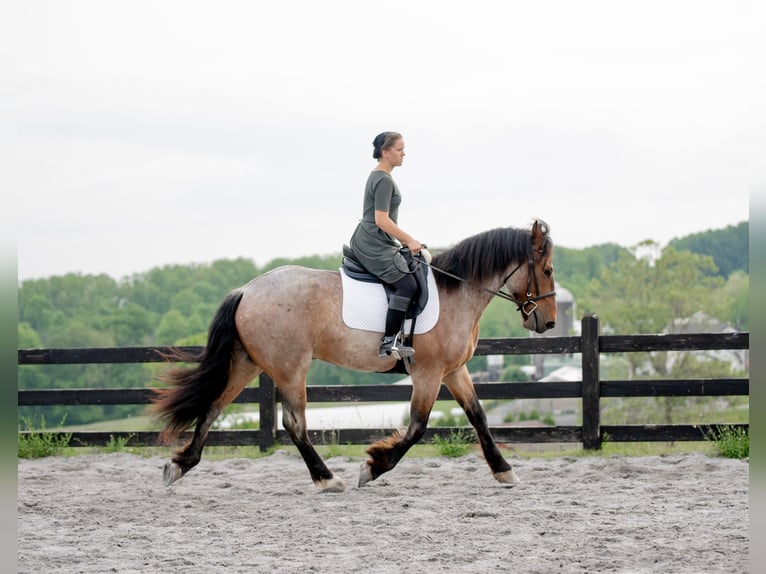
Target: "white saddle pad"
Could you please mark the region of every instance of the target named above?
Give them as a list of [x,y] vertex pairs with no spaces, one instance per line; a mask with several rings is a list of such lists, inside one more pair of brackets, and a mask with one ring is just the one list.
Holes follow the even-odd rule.
[[[340,272],[342,283],[342,309],[343,321],[348,327],[358,329],[383,333],[385,329],[385,325],[388,303],[383,285],[379,283],[373,283],[356,280],[348,276],[341,267]],[[427,280],[429,295],[426,307],[416,320],[414,334],[422,334],[432,329],[438,320],[439,316],[439,294],[432,272],[428,272]],[[405,322],[404,332],[409,334],[411,327],[411,319]]]

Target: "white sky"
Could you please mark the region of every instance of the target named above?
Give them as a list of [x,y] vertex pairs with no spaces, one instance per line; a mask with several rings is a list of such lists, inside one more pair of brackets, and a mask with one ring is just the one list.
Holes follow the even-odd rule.
[[536,216],[548,221],[556,244],[577,248],[608,242],[631,246],[645,239],[660,241],[748,220],[753,91],[762,91],[763,81],[752,76],[753,4],[737,2],[670,2],[360,1],[29,1],[16,3],[15,60],[17,133],[11,158],[11,182],[16,192],[18,271],[20,280],[74,272],[106,273],[118,278],[171,263],[202,263],[221,258],[247,257],[262,265],[275,258],[338,253],[360,217],[364,181],[373,166],[371,141],[380,130],[402,131],[408,158],[393,174],[404,196],[399,225],[435,248],[497,226],[525,227]]

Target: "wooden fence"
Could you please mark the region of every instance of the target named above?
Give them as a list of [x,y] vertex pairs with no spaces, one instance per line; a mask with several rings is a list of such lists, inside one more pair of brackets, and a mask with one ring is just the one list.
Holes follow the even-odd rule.
[[[582,380],[573,382],[538,382],[476,383],[479,399],[582,398],[582,426],[523,427],[519,426],[498,426],[490,428],[497,441],[503,443],[581,442],[585,449],[600,449],[605,436],[612,442],[664,441],[702,441],[709,427],[728,427],[749,429],[749,425],[721,424],[714,421],[705,424],[635,425],[600,425],[600,398],[605,397],[713,396],[749,396],[749,378],[646,380],[600,380],[600,355],[606,353],[723,350],[749,349],[749,333],[600,336],[597,315],[586,315],[582,320],[581,336],[559,337],[480,339],[475,355],[558,354],[581,354]],[[206,443],[212,446],[259,444],[263,451],[277,444],[292,444],[287,432],[276,428],[279,394],[268,375],[260,375],[258,386],[245,389],[235,403],[259,403],[260,430],[211,430]],[[19,349],[18,365],[162,362],[159,352],[168,351],[168,347],[122,347],[117,348],[45,349]],[[153,396],[150,388],[128,389],[55,389],[18,391],[18,406],[148,404]],[[340,385],[336,386],[308,386],[307,391],[309,402],[410,401],[411,385]],[[71,446],[103,446],[114,440],[125,440],[127,446],[150,446],[158,444],[158,432],[138,431],[134,432],[72,432]],[[353,429],[309,430],[314,444],[368,444],[394,431],[394,429]],[[456,429],[450,427],[429,428],[423,440],[429,440],[435,435],[445,436]],[[443,385],[438,399],[453,398]],[[200,347],[181,347],[187,351],[199,353]],[[182,441],[191,435],[184,433]]]

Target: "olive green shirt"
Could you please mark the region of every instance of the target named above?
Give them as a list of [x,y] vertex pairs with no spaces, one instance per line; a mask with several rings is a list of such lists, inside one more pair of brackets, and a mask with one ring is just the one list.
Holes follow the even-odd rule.
[[375,222],[375,211],[386,211],[393,222],[397,223],[399,206],[401,202],[401,194],[391,175],[381,170],[371,171],[365,186],[363,206],[363,216],[356,228],[350,241],[350,246],[358,259],[368,271],[388,283],[393,283],[400,279],[408,268],[405,260],[399,251],[402,246],[398,240],[382,230]]

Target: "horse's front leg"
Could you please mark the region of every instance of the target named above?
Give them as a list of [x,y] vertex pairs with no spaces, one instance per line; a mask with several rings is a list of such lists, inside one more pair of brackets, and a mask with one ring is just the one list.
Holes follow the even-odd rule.
[[324,492],[341,492],[345,490],[345,486],[342,480],[332,474],[315,449],[309,439],[305,414],[305,393],[302,389],[293,393],[283,393],[283,425],[298,449],[310,473],[312,480],[318,489]]
[[514,485],[520,481],[509,464],[502,455],[489,429],[485,412],[479,401],[466,366],[465,365],[444,378],[444,382],[453,396],[463,409],[469,421],[474,428],[481,445],[483,453],[495,479],[503,483]]
[[377,478],[382,474],[394,468],[408,450],[422,438],[425,432],[432,407],[438,395],[440,384],[438,378],[427,379],[422,377],[416,378],[413,374],[413,390],[410,408],[410,421],[406,431],[402,434],[397,430],[392,436],[372,444],[366,451],[370,457],[361,465],[358,486],[360,487]]

